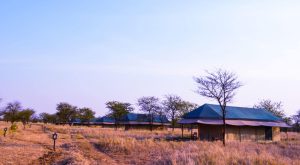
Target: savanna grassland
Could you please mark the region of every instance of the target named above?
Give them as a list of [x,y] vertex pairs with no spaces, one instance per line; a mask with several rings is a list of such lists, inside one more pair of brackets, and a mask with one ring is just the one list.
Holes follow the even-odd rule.
[[[223,147],[221,142],[184,141],[168,140],[169,139],[179,137],[181,132],[177,129],[174,133],[171,131],[155,131],[151,132],[147,130],[133,130],[127,131],[96,127],[74,126],[64,126],[37,124],[32,124],[30,128],[28,127],[24,130],[20,124],[17,131],[8,131],[7,137],[3,137],[3,127],[9,127],[10,123],[0,122],[0,164],[79,164],[106,164],[169,164],[179,165],[184,164],[236,164],[291,164],[300,165],[300,135],[296,133],[288,133],[289,140],[286,140],[286,134],[282,133],[282,142],[267,143],[245,142],[228,142],[226,147]],[[51,139],[53,132],[57,132],[58,136],[56,152],[53,152],[52,145],[53,141]],[[186,137],[190,133],[186,131]]]

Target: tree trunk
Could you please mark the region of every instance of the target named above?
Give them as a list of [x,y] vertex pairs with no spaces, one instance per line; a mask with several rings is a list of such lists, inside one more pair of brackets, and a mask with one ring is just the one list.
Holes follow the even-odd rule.
[[172,130],[174,133],[175,124],[174,117],[172,120]]
[[149,111],[150,119],[150,130],[153,131],[153,116],[152,113],[151,115]]
[[225,118],[223,116],[223,130],[222,128],[223,132],[222,131],[223,135],[223,145],[225,146],[226,145],[225,142],[226,128]]

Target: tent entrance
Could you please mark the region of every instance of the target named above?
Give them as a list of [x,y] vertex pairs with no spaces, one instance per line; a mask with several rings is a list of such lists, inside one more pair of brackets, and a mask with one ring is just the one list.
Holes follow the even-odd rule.
[[265,140],[272,140],[272,127],[265,127]]

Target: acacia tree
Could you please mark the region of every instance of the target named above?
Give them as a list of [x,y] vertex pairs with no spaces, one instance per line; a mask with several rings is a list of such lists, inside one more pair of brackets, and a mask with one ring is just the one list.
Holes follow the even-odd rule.
[[181,112],[183,106],[182,104],[182,100],[179,96],[173,95],[166,95],[165,98],[166,99],[162,102],[164,110],[168,117],[171,119],[172,129],[174,132],[175,125],[177,121],[180,116],[180,112]]
[[153,115],[161,109],[160,102],[159,104],[159,99],[153,96],[148,96],[150,97],[142,97],[138,99],[138,103],[137,104],[139,107],[141,111],[149,113],[148,114],[150,125],[150,129],[152,132],[153,128]]
[[283,119],[285,116],[285,114],[283,108],[282,102],[272,102],[272,101],[268,99],[269,100],[263,100],[258,103],[259,104],[254,105],[254,108],[260,109],[264,109]]
[[90,121],[90,120],[94,118],[95,113],[96,112],[92,111],[92,109],[84,107],[85,108],[80,108],[78,111],[78,116],[82,123],[83,122],[88,122],[89,125]]
[[115,121],[115,130],[117,130],[118,125],[122,117],[127,114],[133,111],[133,108],[130,103],[124,103],[116,101],[110,101],[106,103],[106,108],[110,109],[109,110],[109,112],[108,116],[112,117]]
[[19,120],[19,113],[22,109],[22,107],[20,103],[21,102],[15,102],[11,103],[8,103],[3,112],[3,118],[5,121],[9,121],[13,124],[15,122]]
[[31,119],[31,118],[34,114],[36,112],[32,109],[26,108],[28,109],[25,109],[19,112],[18,115],[18,119],[22,122],[23,126],[23,129],[25,129],[26,124],[28,124]]
[[207,75],[201,77],[195,78],[196,84],[197,82],[198,88],[197,93],[200,95],[217,101],[220,106],[222,114],[223,126],[222,132],[223,140],[223,145],[225,146],[226,123],[225,121],[226,117],[226,108],[228,103],[232,102],[233,98],[235,95],[235,91],[242,86],[240,82],[237,80],[237,76],[235,74],[225,70],[219,69],[215,72],[208,72],[207,70]]
[[40,114],[39,117],[43,122],[43,123],[47,124],[48,123],[56,123],[58,118],[56,114],[51,114],[44,112]]
[[77,111],[77,107],[64,102],[57,104],[57,109],[56,107],[57,112],[56,114],[58,118],[59,122],[65,124],[65,123],[69,123],[70,126],[72,122],[78,115]]

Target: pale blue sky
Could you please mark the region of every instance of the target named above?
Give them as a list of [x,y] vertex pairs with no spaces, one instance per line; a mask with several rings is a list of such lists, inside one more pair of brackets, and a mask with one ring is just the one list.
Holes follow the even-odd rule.
[[232,105],[251,107],[262,99],[270,99],[276,101],[282,101],[286,112],[290,115],[300,108],[300,65],[300,1],[279,0],[235,1],[165,1],[159,0],[137,1],[77,1],[73,0],[65,1],[17,1],[12,0],[0,2],[0,97],[5,100],[0,106],[9,101],[20,100],[25,107],[31,107],[40,112],[44,111],[54,113],[56,104],[62,101],[68,102],[80,107],[84,106],[93,108],[100,115],[106,114],[105,101],[116,100],[128,102],[135,104],[137,99],[141,96],[156,96],[161,97],[166,94],[177,94],[187,100],[200,104],[214,102],[201,97],[194,93],[196,86],[193,80],[193,76],[202,75],[205,69],[210,70],[218,68],[224,68],[237,74],[244,85],[238,92]]

